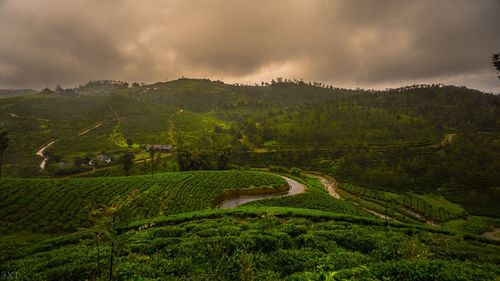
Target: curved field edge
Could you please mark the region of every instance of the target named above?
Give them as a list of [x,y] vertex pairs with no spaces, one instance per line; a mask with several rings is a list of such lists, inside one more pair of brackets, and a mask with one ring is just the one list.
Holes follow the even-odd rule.
[[346,201],[337,199],[330,195],[323,184],[316,178],[309,175],[305,175],[301,177],[284,173],[279,173],[291,178],[301,183],[308,188],[305,192],[294,196],[264,199],[245,204],[245,206],[261,207],[265,206],[282,207],[302,208],[307,209],[321,210],[350,215],[370,217],[374,216],[366,211]]
[[202,171],[198,172],[169,173],[151,176],[104,178],[60,179],[50,180],[10,179],[0,182],[0,220],[2,221],[1,232],[12,232],[24,230],[56,233],[74,231],[80,227],[89,227],[91,224],[88,217],[91,210],[104,206],[133,192],[137,193],[131,205],[132,212],[131,219],[137,219],[199,210],[212,208],[214,199],[226,189],[252,189],[260,187],[277,188],[286,184],[286,181],[279,176],[270,173],[249,171]]
[[[241,207],[235,209],[211,210],[173,215],[167,217],[133,222],[134,228],[124,229],[117,236],[123,248],[118,248],[115,258],[114,280],[135,280],[142,278],[177,280],[240,280],[242,276],[253,276],[252,280],[491,280],[500,274],[497,265],[500,261],[496,254],[500,244],[493,241],[463,237],[426,227],[395,223],[385,223],[381,220],[334,214],[329,212],[290,208],[253,208]],[[77,280],[92,279],[97,271],[97,254],[92,232],[85,231],[59,237],[35,236],[17,237],[11,241],[7,235],[0,242],[6,251],[0,257],[0,269],[6,271],[19,271],[20,280]],[[106,262],[110,252],[110,242],[106,239],[100,243],[104,273],[108,270]],[[376,278],[364,278],[365,274]]]
[[357,224],[377,226],[384,226],[388,228],[407,228],[416,230],[420,230],[432,233],[437,233],[452,236],[457,236],[467,240],[471,240],[498,245],[500,245],[500,241],[485,238],[479,235],[467,234],[445,230],[421,224],[411,224],[392,221],[385,221],[377,217],[367,217],[334,213],[327,211],[288,207],[257,207],[241,206],[233,209],[210,209],[193,212],[189,212],[171,215],[133,221],[120,229],[121,233],[132,231],[141,230],[154,227],[158,227],[178,224],[194,220],[200,220],[220,218],[227,216],[246,218],[262,218],[266,217],[289,218],[304,218],[314,222],[329,221],[345,222]]

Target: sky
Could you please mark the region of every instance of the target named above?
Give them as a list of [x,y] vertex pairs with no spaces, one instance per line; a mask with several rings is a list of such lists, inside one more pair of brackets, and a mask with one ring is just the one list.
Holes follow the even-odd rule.
[[500,82],[491,62],[492,53],[500,53],[500,1],[496,0],[274,0],[73,0],[0,0],[0,88],[16,88],[71,87],[93,80],[111,79],[132,82],[152,82],[176,79],[181,76],[199,78],[219,79],[229,83],[253,84],[279,77],[301,79],[326,83],[341,87],[383,88],[420,83],[439,83],[460,85],[496,93],[500,92]]

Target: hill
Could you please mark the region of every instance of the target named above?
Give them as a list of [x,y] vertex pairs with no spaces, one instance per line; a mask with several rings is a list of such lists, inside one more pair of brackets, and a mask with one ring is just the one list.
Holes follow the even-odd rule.
[[[204,79],[181,79],[147,85],[129,85],[123,82],[107,81],[95,81],[71,90],[77,95],[54,94],[50,95],[40,94],[0,100],[0,129],[8,131],[11,142],[4,156],[4,175],[16,177],[47,177],[73,174],[91,170],[88,166],[82,164],[99,155],[109,156],[114,166],[111,174],[124,174],[118,166],[124,153],[131,150],[138,160],[148,157],[144,149],[147,144],[173,144],[185,158],[181,161],[174,156],[161,158],[157,166],[164,171],[175,171],[181,169],[217,169],[216,159],[226,159],[227,163],[240,166],[263,166],[276,165],[321,171],[353,184],[395,192],[435,193],[463,206],[473,215],[499,216],[495,203],[500,197],[498,190],[500,179],[496,170],[500,169],[500,118],[499,97],[462,87],[435,85],[418,85],[381,91],[343,89],[289,80],[256,86],[231,85]],[[39,167],[42,157],[34,153],[53,141],[57,141],[41,152],[48,161],[43,171]],[[148,161],[143,161],[144,170],[135,166],[132,171],[139,174],[147,171]],[[179,162],[190,163],[190,167],[178,167]],[[133,142],[129,148],[126,141]]]
[[37,92],[37,91],[30,89],[0,89],[0,98],[9,98],[23,96],[36,94]]
[[[500,100],[498,96],[460,87],[437,85],[418,85],[382,91],[342,89],[315,83],[285,80],[253,86],[228,84],[204,79],[181,79],[149,85],[111,81],[93,81],[73,89],[47,89],[39,93],[0,100],[0,131],[6,130],[10,139],[4,158],[4,176],[0,181],[0,272],[15,272],[19,280],[103,280],[111,270],[114,280],[341,280],[494,280],[499,277],[498,243],[500,183]],[[292,177],[301,188],[299,194],[281,197],[287,192]],[[224,202],[237,202],[238,208],[218,209]],[[246,194],[257,200],[239,206]],[[147,147],[161,147],[153,155]]]

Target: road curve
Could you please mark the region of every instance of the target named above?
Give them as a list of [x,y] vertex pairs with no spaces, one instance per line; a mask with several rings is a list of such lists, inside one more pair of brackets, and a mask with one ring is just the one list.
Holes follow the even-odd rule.
[[50,157],[45,156],[44,153],[45,150],[59,140],[52,140],[47,144],[39,149],[35,154],[41,157],[43,157],[43,159],[39,166],[41,170],[44,170],[46,164],[49,158]]
[[305,191],[304,185],[290,178],[284,176],[280,176],[285,179],[290,187],[290,188],[286,194],[276,195],[269,194],[263,195],[256,195],[240,197],[229,199],[224,201],[220,204],[219,208],[223,209],[232,208],[236,207],[249,202],[264,199],[271,198],[275,198],[294,195],[301,193]]

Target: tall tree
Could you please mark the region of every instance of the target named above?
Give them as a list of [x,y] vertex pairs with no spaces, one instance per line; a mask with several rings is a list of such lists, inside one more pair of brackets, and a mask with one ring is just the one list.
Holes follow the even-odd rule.
[[126,175],[129,175],[130,170],[132,167],[133,166],[134,154],[130,152],[126,152],[122,157],[122,161],[123,161],[122,165]]
[[131,148],[133,144],[133,140],[129,138],[126,140],[126,142],[128,146],[128,148]]
[[156,153],[156,151],[153,146],[150,146],[148,149],[148,150],[150,157],[151,161],[150,159],[151,167],[151,174],[153,178],[154,172],[154,157]]
[[139,194],[139,190],[133,189],[128,195],[119,197],[108,205],[104,207],[96,209],[92,209],[90,215],[91,220],[96,221],[92,229],[98,252],[97,262],[98,266],[98,275],[100,278],[101,272],[101,268],[99,242],[106,238],[110,241],[109,264],[109,281],[113,280],[113,273],[114,259],[117,251],[122,244],[119,238],[119,228],[127,223],[132,219],[133,213],[132,204]]
[[500,79],[500,54],[493,54],[492,57],[492,62],[497,71],[498,75],[499,74],[498,78]]
[[3,157],[3,155],[5,151],[8,146],[9,139],[7,136],[7,132],[3,131],[5,132],[0,132],[0,180],[2,177]]

